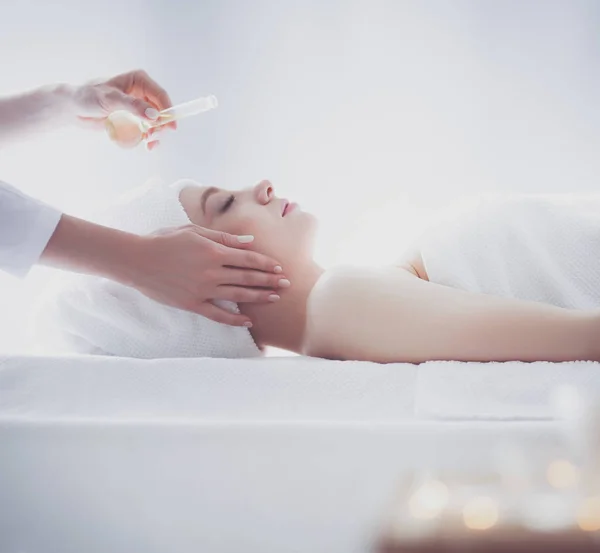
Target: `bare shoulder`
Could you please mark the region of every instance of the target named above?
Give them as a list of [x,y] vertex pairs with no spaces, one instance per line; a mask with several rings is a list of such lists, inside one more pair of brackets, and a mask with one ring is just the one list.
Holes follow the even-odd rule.
[[[404,267],[386,267],[378,268],[345,266],[335,268],[324,273],[311,292],[307,304],[307,319],[305,335],[305,355],[337,359],[359,359],[370,356],[364,351],[363,340],[380,326],[379,321],[385,317],[392,304],[397,305],[396,299],[404,294],[408,294],[413,282],[421,280]],[[369,331],[365,330],[370,325]]]

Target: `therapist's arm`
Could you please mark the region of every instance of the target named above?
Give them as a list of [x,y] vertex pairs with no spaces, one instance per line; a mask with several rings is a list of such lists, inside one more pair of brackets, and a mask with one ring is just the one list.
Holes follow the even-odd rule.
[[[54,84],[17,94],[0,97],[0,147],[16,141],[25,139],[41,132],[53,130],[59,127],[75,123],[85,124],[90,127],[102,128],[104,120],[110,112],[121,109],[125,109],[145,119],[154,119],[160,111],[173,105],[166,92],[141,69],[121,74],[109,79],[102,79],[76,86],[65,84]],[[172,128],[177,124],[171,123]]]
[[[215,321],[236,326],[250,325],[250,319],[246,315],[232,313],[211,303],[215,299],[242,302],[268,303],[271,295],[276,292],[283,277],[275,260],[247,249],[247,241],[241,242],[234,236],[191,225],[144,236],[132,234],[98,225],[63,214],[40,259],[40,263],[72,271],[104,277],[134,288],[161,303],[200,314]],[[245,275],[251,278],[251,282],[265,287],[261,289],[234,285],[229,279],[236,278],[238,283],[244,282]],[[237,271],[240,277],[232,277],[229,273]],[[240,267],[225,272],[223,267]]]
[[161,303],[200,314],[221,323],[240,326],[250,322],[247,316],[230,312],[213,304],[212,300],[267,303],[271,294],[278,290],[281,279],[285,278],[277,261],[249,249],[251,244],[235,236],[191,225],[145,236],[135,235],[88,222],[62,213],[54,208],[24,194],[10,185],[0,182],[0,269],[19,277],[26,276],[34,264],[39,263],[75,272],[97,275],[134,288]]
[[30,91],[10,96],[0,97],[0,147],[19,140],[23,140],[41,132],[55,129],[59,126],[63,126],[74,120],[73,113],[73,88],[64,84],[46,86]]

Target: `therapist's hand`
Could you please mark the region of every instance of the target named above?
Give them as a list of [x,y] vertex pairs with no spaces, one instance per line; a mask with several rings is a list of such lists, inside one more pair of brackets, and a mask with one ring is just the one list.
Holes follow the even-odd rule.
[[237,236],[192,225],[165,230],[141,238],[143,245],[136,256],[131,259],[129,280],[131,285],[149,297],[161,303],[197,313],[217,322],[235,326],[252,326],[248,316],[230,312],[213,304],[210,300],[226,300],[239,303],[270,303],[279,299],[279,290],[290,285],[277,261],[265,255],[249,250],[251,243],[239,241]]
[[250,250],[251,242],[239,242],[238,237],[191,225],[162,231],[144,236],[120,231],[63,214],[39,261],[43,264],[81,273],[96,275],[134,288],[158,302],[185,310],[195,312],[215,321],[234,326],[250,326],[251,320],[244,315],[230,312],[213,304],[210,300],[229,300],[235,302],[268,303],[279,299],[278,289],[289,287],[277,260]]
[[[107,115],[116,110],[127,110],[144,119],[151,121],[156,119],[159,112],[173,105],[166,91],[143,70],[136,70],[119,75],[110,79],[93,81],[75,89],[74,96],[76,115],[81,122],[92,127],[103,127]],[[151,135],[157,139],[148,143],[148,149],[158,146],[160,130]],[[176,129],[176,121],[160,127]]]

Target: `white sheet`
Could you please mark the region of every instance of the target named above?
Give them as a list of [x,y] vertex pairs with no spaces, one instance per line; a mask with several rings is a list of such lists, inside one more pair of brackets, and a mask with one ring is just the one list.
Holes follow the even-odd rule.
[[417,365],[395,366],[356,362],[338,362],[298,357],[229,360],[225,359],[175,359],[143,360],[96,356],[44,357],[14,356],[0,360],[0,420],[97,420],[101,422],[118,421],[172,421],[184,423],[188,421],[327,421],[331,422],[350,421],[375,422],[411,419],[414,411],[414,394]]
[[553,402],[553,396],[558,389],[569,385],[585,402],[600,395],[600,363],[584,361],[556,363],[544,362],[526,363],[520,362],[484,363],[431,362],[419,366],[415,399],[415,417],[420,419],[491,420],[517,420],[554,419],[559,415]]
[[338,423],[198,423],[192,425],[131,422],[122,424],[70,423],[0,423],[0,551],[59,553],[188,553],[192,551],[211,553],[372,553],[372,538],[388,518],[402,477],[431,464],[440,469],[480,470],[491,462],[490,454],[500,442],[520,446],[537,457],[555,455],[563,437],[552,422],[496,423],[398,423],[394,425]]
[[[471,470],[489,466],[495,446],[506,444],[522,447],[537,462],[549,461],[568,442],[558,421],[498,421],[513,412],[523,417],[551,415],[544,395],[558,382],[574,379],[582,386],[598,386],[596,364],[516,364],[503,367],[487,364],[433,363],[419,366],[337,362],[300,358],[272,358],[261,360],[184,359],[147,361],[134,359],[9,357],[0,360],[0,551],[43,551],[47,553],[128,553],[249,552],[272,553],[366,553],[371,539],[388,513],[401,475],[426,468]],[[491,421],[423,421],[416,418],[431,417],[490,417]]]
[[553,391],[567,383],[585,395],[600,394],[600,364],[595,362],[533,363],[479,363],[431,362],[420,365],[330,361],[303,357],[252,359],[169,359],[147,360],[94,356],[45,357],[11,356],[0,359],[0,420],[19,419],[59,419],[113,421],[152,420],[199,421],[268,421],[391,422],[418,419],[483,420],[515,420],[554,419],[556,412],[550,401]]

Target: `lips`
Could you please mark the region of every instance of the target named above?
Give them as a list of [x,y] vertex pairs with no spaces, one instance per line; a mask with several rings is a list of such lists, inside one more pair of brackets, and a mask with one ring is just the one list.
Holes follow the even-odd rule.
[[286,214],[290,205],[290,203],[286,200],[283,201],[282,213],[282,217],[284,217]]

